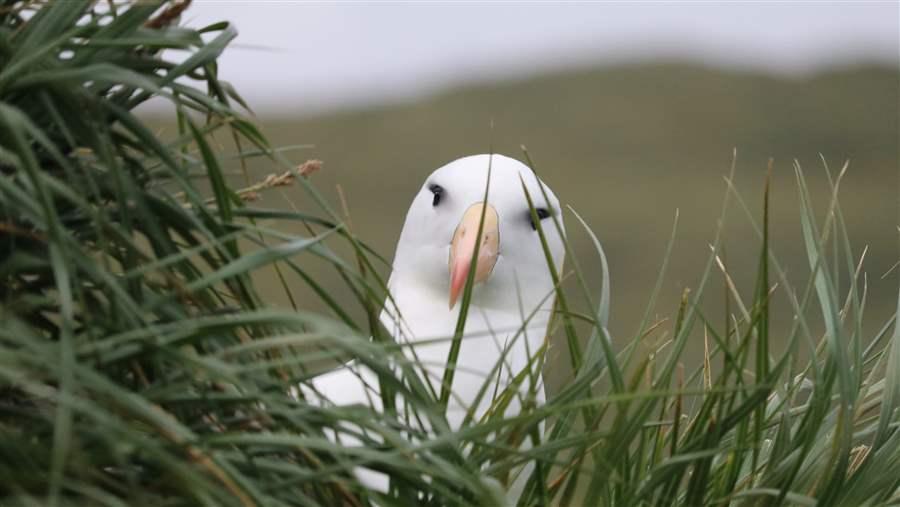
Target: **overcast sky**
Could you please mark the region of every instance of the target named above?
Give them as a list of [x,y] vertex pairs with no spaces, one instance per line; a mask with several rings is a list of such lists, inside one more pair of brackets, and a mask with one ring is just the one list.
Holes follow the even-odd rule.
[[221,60],[220,73],[237,87],[257,110],[311,112],[413,98],[464,83],[510,78],[573,66],[674,57],[737,68],[761,68],[780,73],[806,73],[827,66],[865,61],[898,62],[900,50],[900,4],[896,2],[645,2],[539,3],[527,2],[413,3],[317,3],[281,1],[195,0],[182,21],[194,27],[226,19],[234,23],[240,35]]

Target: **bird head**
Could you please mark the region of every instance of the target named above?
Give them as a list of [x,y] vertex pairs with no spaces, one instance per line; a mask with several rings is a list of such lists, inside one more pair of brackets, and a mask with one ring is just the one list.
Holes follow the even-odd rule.
[[[393,267],[395,273],[423,284],[446,295],[448,307],[452,310],[456,305],[471,274],[475,300],[493,306],[507,305],[516,308],[522,292],[529,291],[524,303],[535,303],[553,290],[552,279],[538,231],[538,221],[544,233],[551,258],[557,271],[561,269],[564,256],[563,231],[554,225],[553,216],[562,224],[558,199],[530,168],[515,159],[500,155],[475,155],[456,160],[434,171],[426,180],[414,198],[402,230]],[[525,189],[532,200],[533,210],[529,205]]]

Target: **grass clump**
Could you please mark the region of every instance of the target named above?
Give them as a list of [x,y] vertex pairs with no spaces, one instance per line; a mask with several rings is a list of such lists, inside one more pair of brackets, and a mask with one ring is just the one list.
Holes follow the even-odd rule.
[[[809,283],[794,287],[769,249],[767,211],[758,225],[760,254],[756,287],[746,302],[731,284],[717,239],[698,285],[685,296],[669,337],[644,354],[637,353],[661,327],[646,317],[633,337],[609,337],[609,278],[599,242],[584,222],[586,233],[597,245],[604,277],[599,301],[595,302],[576,259],[569,274],[584,291],[559,295],[557,320],[573,359],[572,380],[542,406],[527,405],[516,418],[467,419],[459,431],[448,431],[441,401],[376,323],[385,287],[377,274],[384,261],[359,241],[304,177],[290,173],[316,211],[303,213],[257,208],[229,184],[216,150],[218,132],[233,140],[240,161],[262,156],[285,172],[294,169],[239,109],[243,99],[216,73],[216,60],[236,33],[226,22],[194,30],[174,25],[182,2],[6,2],[0,10],[0,269],[3,279],[0,336],[0,503],[66,505],[493,505],[505,502],[501,486],[527,473],[520,505],[761,504],[874,505],[900,502],[900,381],[900,338],[895,315],[872,337],[862,334],[866,292],[836,198],[841,174],[834,180],[824,223],[817,222],[802,171],[796,169],[801,221],[810,274]],[[377,375],[383,392],[396,393],[397,404],[333,406],[306,389],[322,361],[350,358]],[[331,316],[268,308],[253,284],[253,273],[274,266],[288,294],[294,280],[309,286],[331,310]],[[176,137],[165,141],[135,114],[135,108],[155,96],[168,101],[178,120]],[[323,261],[341,277],[356,299],[342,304],[324,290],[302,259]],[[724,324],[718,327],[701,308],[718,271],[728,287]],[[782,356],[773,354],[770,318],[775,311],[793,316]],[[353,472],[361,466],[392,476],[389,492],[368,491]],[[694,367],[682,367],[684,347],[699,335],[707,341],[704,362]],[[278,232],[277,221],[303,222],[309,233],[301,237]],[[337,255],[334,243],[350,248],[352,259]],[[747,207],[731,187],[721,223],[730,200]],[[592,309],[588,315],[573,311],[576,300]],[[785,294],[786,305],[774,306],[774,293]],[[354,319],[351,304],[363,309],[364,319]],[[511,392],[500,392],[494,402],[507,403]]]

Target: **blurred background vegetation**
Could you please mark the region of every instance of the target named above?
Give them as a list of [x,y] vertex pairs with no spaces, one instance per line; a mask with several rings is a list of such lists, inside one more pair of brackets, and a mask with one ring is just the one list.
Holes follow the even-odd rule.
[[[898,111],[900,87],[897,67],[863,66],[836,69],[802,77],[779,77],[762,73],[728,71],[682,62],[590,68],[452,90],[412,102],[306,117],[267,114],[261,121],[274,146],[304,145],[287,155],[298,163],[308,158],[322,159],[325,167],[312,178],[333,204],[341,201],[336,186],[343,190],[354,231],[390,261],[409,204],[430,171],[462,155],[493,151],[524,159],[521,146],[526,146],[539,172],[565,204],[573,206],[596,231],[610,259],[612,290],[611,334],[622,344],[634,333],[656,280],[677,211],[679,222],[669,275],[662,291],[657,317],[670,320],[662,327],[669,330],[683,289],[696,284],[711,244],[735,149],[736,185],[757,217],[761,217],[763,185],[769,159],[773,159],[772,248],[786,266],[795,286],[803,287],[808,271],[801,239],[793,163],[803,167],[819,208],[825,210],[829,193],[825,161],[834,177],[848,160],[850,165],[841,185],[841,200],[856,255],[868,246],[864,269],[869,286],[866,322],[871,330],[884,324],[895,304],[897,273],[882,279],[898,259],[897,225],[900,190]],[[734,208],[727,228],[725,261],[738,286],[750,291],[760,243],[741,210]],[[599,281],[598,266],[588,239],[569,215],[568,228],[579,259],[596,285]],[[264,205],[304,209],[308,201],[297,187],[262,194]],[[343,281],[323,262],[315,277],[360,316]],[[289,305],[273,272],[260,278],[268,304]],[[292,282],[298,294],[309,294],[297,306],[326,310],[298,279]],[[777,344],[788,313],[775,311],[773,342]],[[250,163],[250,181],[262,178],[274,168]],[[719,322],[722,309],[711,302],[709,317]],[[245,176],[234,175],[239,187]],[[702,349],[698,340],[692,356]],[[236,162],[230,170],[241,172]]]

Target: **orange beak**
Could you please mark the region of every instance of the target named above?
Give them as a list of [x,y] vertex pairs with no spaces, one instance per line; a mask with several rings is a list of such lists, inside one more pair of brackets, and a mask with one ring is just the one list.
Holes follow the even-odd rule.
[[[449,262],[450,284],[449,304],[450,310],[454,307],[464,287],[473,263],[473,254],[475,249],[476,241],[480,241],[478,257],[474,264],[475,273],[473,283],[477,284],[487,279],[491,273],[499,255],[499,217],[493,206],[480,202],[469,207],[464,214],[452,237]],[[484,214],[484,221],[481,237],[477,237],[482,214]]]

